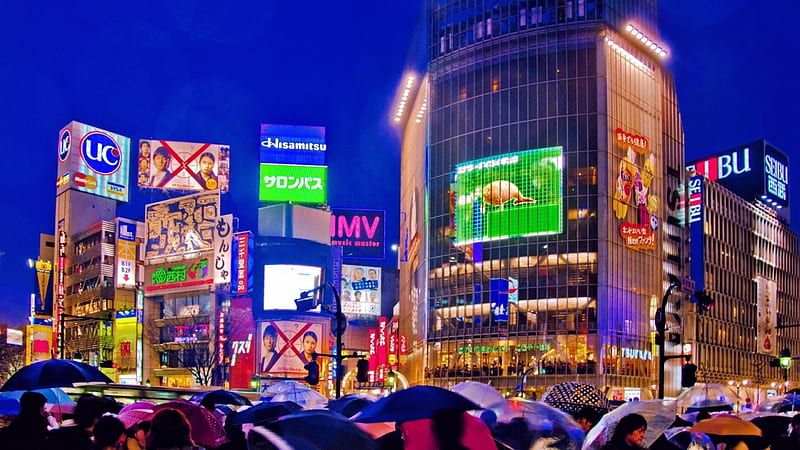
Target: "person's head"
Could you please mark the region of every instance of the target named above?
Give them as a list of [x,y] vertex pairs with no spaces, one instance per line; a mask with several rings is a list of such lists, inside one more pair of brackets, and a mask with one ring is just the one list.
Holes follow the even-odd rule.
[[359,267],[354,270],[353,274],[353,281],[362,281],[364,278],[364,269],[360,267]]
[[146,448],[151,449],[157,449],[178,447],[195,445],[191,438],[191,427],[186,417],[181,411],[170,408],[166,408],[158,411],[152,418],[146,441]]
[[215,163],[215,156],[209,152],[205,152],[200,155],[199,161],[199,170],[202,175],[208,176],[212,173]]
[[163,171],[168,167],[170,160],[169,151],[164,147],[159,147],[154,151],[153,158],[153,163],[157,171]]
[[141,172],[147,172],[149,169],[149,159],[145,158],[140,158],[138,164],[138,171]]
[[262,337],[262,340],[264,348],[267,352],[274,351],[275,349],[277,338],[277,331],[273,325],[268,325],[264,330]]
[[377,290],[373,290],[369,292],[369,300],[374,303],[377,302]]
[[355,300],[357,301],[361,301],[362,297],[362,291],[355,291]]
[[317,344],[317,336],[315,332],[311,331],[307,331],[303,336],[303,349],[305,354],[309,355],[314,352],[315,352]]
[[641,446],[647,427],[646,419],[642,416],[634,413],[624,416],[618,423],[615,428],[611,441],[620,445],[624,444],[630,446]]
[[87,430],[91,430],[97,421],[107,412],[114,412],[112,406],[108,400],[91,394],[84,394],[77,400],[74,412],[74,420],[77,425]]
[[601,415],[595,410],[593,408],[585,407],[575,414],[575,418],[576,422],[580,425],[585,433],[588,433],[594,425],[595,425],[599,422]]
[[139,150],[140,156],[148,157],[151,149],[149,141],[141,141],[140,144]]
[[133,427],[133,436],[136,440],[141,448],[146,448],[146,439],[150,429],[151,422],[148,420],[141,422]]
[[98,419],[93,429],[92,434],[94,441],[94,449],[117,448],[117,444],[121,443],[124,439],[125,426],[117,417],[110,415],[105,415]]
[[20,415],[37,414],[42,414],[46,402],[46,398],[43,394],[36,392],[29,391],[22,394],[19,401],[20,403]]
[[796,439],[800,439],[800,414],[795,414],[792,418],[790,422],[789,432],[790,436],[794,437]]
[[368,275],[370,280],[376,280],[377,278],[377,273],[376,269],[369,269],[368,271]]
[[138,179],[139,185],[146,185],[148,180],[148,173],[146,172],[140,172],[138,175]]

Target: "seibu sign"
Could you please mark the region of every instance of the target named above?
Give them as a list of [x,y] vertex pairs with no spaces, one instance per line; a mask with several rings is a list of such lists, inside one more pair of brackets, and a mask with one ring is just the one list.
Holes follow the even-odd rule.
[[381,210],[367,210],[333,209],[331,214],[330,225],[331,246],[342,246],[342,257],[347,258],[376,259],[383,259],[385,252],[385,212]]

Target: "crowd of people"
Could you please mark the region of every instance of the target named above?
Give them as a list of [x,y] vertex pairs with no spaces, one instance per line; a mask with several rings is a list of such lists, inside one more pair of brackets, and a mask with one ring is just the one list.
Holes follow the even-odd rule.
[[[20,399],[21,410],[8,425],[0,429],[0,448],[10,450],[95,450],[199,450],[204,448],[193,441],[190,421],[181,410],[169,408],[158,409],[148,420],[143,420],[126,427],[119,414],[123,406],[112,398],[84,394],[77,400],[72,417],[59,423],[45,410],[46,396],[36,392],[25,392]],[[438,413],[429,419],[395,423],[395,429],[374,438],[372,449],[459,450],[578,449],[563,442],[543,443],[541,435],[530,427],[530,418],[518,417],[500,423],[489,409],[483,414],[469,414],[461,411]],[[215,449],[224,450],[268,449],[273,450],[304,450],[303,446],[291,445],[268,429],[261,426],[249,427],[231,426],[223,415],[221,420],[226,422],[227,441]],[[604,440],[598,450],[641,450],[647,433],[648,423],[644,416],[635,413],[626,415],[615,424],[609,438]],[[716,445],[694,440],[681,447],[660,437],[649,449],[732,450],[751,449],[745,439],[730,439]],[[773,450],[800,449],[800,414],[792,417],[787,434],[762,440],[760,448],[769,448]],[[572,423],[587,434],[602,421],[603,415],[597,409],[587,407],[574,414]],[[219,414],[219,406],[202,402],[198,405]],[[358,410],[338,411],[349,418]],[[709,419],[709,414],[702,413],[697,416],[698,421]],[[332,448],[345,448],[337,445],[334,437]],[[235,411],[228,418],[236,417]]]

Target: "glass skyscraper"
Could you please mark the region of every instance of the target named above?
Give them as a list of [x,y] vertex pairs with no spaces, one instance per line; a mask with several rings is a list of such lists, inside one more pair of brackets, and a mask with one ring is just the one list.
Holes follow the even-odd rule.
[[[413,318],[414,329],[409,360],[412,382],[449,386],[468,379],[490,383],[502,391],[522,390],[530,397],[539,397],[551,385],[563,381],[583,381],[605,388],[610,398],[652,398],[657,380],[657,353],[653,317],[672,276],[688,275],[688,247],[683,225],[684,156],[683,133],[673,81],[663,63],[668,54],[659,39],[656,1],[593,0],[430,0],[428,7],[428,68],[411,110],[427,113],[424,143],[407,123],[402,170],[401,210],[406,218],[406,264],[400,264],[401,321]],[[668,320],[667,354],[681,354],[680,321]],[[679,387],[680,361],[667,363],[667,395],[674,395]]]

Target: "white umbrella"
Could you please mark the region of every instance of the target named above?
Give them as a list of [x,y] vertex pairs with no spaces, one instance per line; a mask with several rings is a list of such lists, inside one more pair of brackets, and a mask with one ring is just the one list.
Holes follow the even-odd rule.
[[299,383],[300,382],[289,380],[281,381],[270,385],[266,390],[266,392],[274,394],[279,394],[289,392],[293,392],[299,390],[310,390],[310,387],[308,385]]
[[666,402],[662,400],[649,400],[627,402],[603,416],[599,422],[591,429],[587,435],[582,448],[585,450],[599,448],[610,440],[618,423],[623,417],[634,413],[643,416],[647,422],[647,429],[644,440],[641,445],[646,448],[653,444],[670,426],[676,420],[676,402]]
[[737,403],[740,399],[734,390],[727,386],[715,383],[698,383],[693,386],[682,393],[676,398],[676,403],[678,408],[688,409],[688,412],[704,409],[709,410],[731,410],[733,405]]
[[505,405],[506,401],[505,397],[493,387],[490,385],[473,381],[464,381],[451,387],[450,390],[461,395],[477,404],[485,409],[493,409],[498,406]]
[[315,409],[324,408],[328,401],[328,399],[318,392],[311,389],[297,389],[295,390],[277,394],[269,401],[274,402],[291,401],[303,407],[303,409]]

